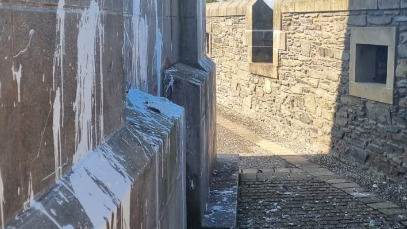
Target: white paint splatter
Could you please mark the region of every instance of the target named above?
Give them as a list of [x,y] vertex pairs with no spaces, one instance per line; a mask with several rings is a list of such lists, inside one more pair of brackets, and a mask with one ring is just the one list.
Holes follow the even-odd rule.
[[[162,45],[163,45],[161,29],[162,25],[162,20],[164,19],[157,17],[159,16],[158,7],[158,2],[159,1],[155,0],[155,18],[156,24],[155,22],[156,35],[155,50],[156,64],[157,84],[157,96],[161,96],[161,91],[162,77],[161,73],[162,65]],[[161,20],[161,28],[159,25],[159,20]]]
[[32,28],[29,33],[29,41],[25,49],[21,50],[18,54],[13,57],[15,58],[19,56],[19,55],[27,51],[31,43],[32,37],[34,33],[34,31]]
[[26,210],[30,207],[33,202],[34,204],[34,193],[32,185],[32,173],[30,172],[28,188],[28,195],[27,199],[23,204],[24,210]]
[[[100,105],[99,103],[100,108],[99,115],[95,114],[96,115],[94,116],[99,118],[99,120],[95,120],[95,124],[97,129],[96,133],[99,133],[99,139],[96,139],[97,142],[103,142],[104,140],[104,113],[103,115],[104,109],[104,84],[103,63],[104,42],[104,26],[102,22],[102,18],[100,18],[99,21],[98,25],[99,45],[99,63],[100,83]],[[113,60],[112,62],[112,67],[113,65]],[[99,125],[96,124],[99,123]]]
[[54,151],[55,179],[56,180],[57,180],[61,177],[62,173],[62,169],[61,144],[61,109],[62,111],[61,104],[61,96],[60,89],[59,87],[57,88],[53,107],[53,131]]
[[[57,84],[56,79],[56,74],[59,67],[60,83],[61,97],[60,97],[62,105],[64,104],[64,66],[65,44],[65,9],[64,11],[65,0],[59,0],[58,5],[57,12],[56,35],[56,39],[55,50],[53,60],[53,88],[54,92]],[[61,105],[62,111],[62,121],[64,117],[64,106]],[[43,83],[45,78],[43,74]],[[62,124],[63,126],[63,121]]]
[[[79,25],[78,44],[78,59],[77,82],[77,87],[76,100],[74,106],[75,115],[76,141],[76,151],[73,158],[73,164],[77,163],[80,159],[84,158],[87,152],[92,149],[94,137],[93,132],[94,128],[92,125],[93,116],[92,112],[94,107],[96,110],[96,104],[97,102],[95,98],[96,70],[95,55],[97,43],[97,33],[103,32],[100,22],[100,13],[98,4],[95,0],[91,0],[89,9],[84,10]],[[99,131],[104,128],[99,128]]]
[[132,33],[133,37],[132,54],[132,68],[131,72],[132,86],[144,92],[148,92],[148,55],[148,46],[149,40],[148,31],[148,24],[146,19],[141,16],[140,0],[134,0],[132,6],[133,10],[132,21]]
[[0,209],[1,217],[2,227],[0,228],[4,228],[4,206],[3,206],[5,201],[4,200],[4,187],[2,178],[1,169],[0,172]]
[[55,225],[58,229],[62,229],[67,227],[62,227],[55,218],[51,216],[41,203],[37,202],[33,202],[32,204],[33,208],[37,210],[38,211],[39,211],[50,219]]
[[0,83],[0,99],[2,95],[1,92],[1,81]]
[[17,71],[16,67],[15,69],[14,61],[11,69],[13,77],[13,80],[17,82],[18,92],[18,102],[20,102],[21,94],[20,96],[21,92],[21,81],[22,71],[22,67],[21,63]]
[[[99,149],[88,154],[85,160],[77,165],[69,178],[70,183],[74,194],[81,204],[85,212],[92,223],[94,228],[104,228],[107,218],[111,223],[112,209],[117,209],[118,205],[122,204],[123,215],[122,222],[126,221],[125,225],[130,222],[129,211],[130,203],[125,199],[129,197],[129,193],[133,181],[119,161],[115,157],[110,146],[103,144]],[[123,200],[122,203],[118,200]]]

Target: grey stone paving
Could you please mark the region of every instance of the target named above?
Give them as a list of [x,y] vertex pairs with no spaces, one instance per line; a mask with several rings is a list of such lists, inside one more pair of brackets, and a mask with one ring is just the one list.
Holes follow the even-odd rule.
[[255,135],[249,139],[242,136],[251,137],[247,133],[239,134],[243,127],[225,122],[218,126],[218,153],[238,153],[240,157],[240,187],[238,211],[238,228],[406,228],[407,222],[407,212],[396,205],[385,201],[373,194],[368,192],[357,184],[346,180],[322,167],[309,161],[300,155],[279,155],[267,149],[267,144],[264,139],[259,139]]
[[330,184],[311,177],[303,176],[291,177],[279,175],[273,177],[266,174],[257,174],[257,178],[251,174],[242,174],[240,185],[240,194],[238,212],[238,220],[239,228],[405,228],[388,216],[370,207],[359,198],[349,194]]

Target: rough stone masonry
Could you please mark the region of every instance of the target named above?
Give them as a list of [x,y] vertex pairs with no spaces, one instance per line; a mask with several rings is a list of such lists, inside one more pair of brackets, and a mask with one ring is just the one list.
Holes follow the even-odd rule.
[[[218,70],[217,84],[218,92],[218,104],[229,112],[257,122],[274,133],[294,140],[311,148],[315,151],[323,153],[335,151],[349,158],[355,159],[375,173],[383,174],[400,181],[406,181],[407,161],[407,62],[406,58],[407,2],[403,0],[388,1],[384,0],[327,0],[323,1],[305,0],[282,0],[275,3],[273,11],[273,60],[265,64],[266,72],[254,70],[250,52],[252,43],[256,41],[250,28],[255,8],[253,3],[246,5],[244,10],[234,3],[212,3],[207,9],[208,18],[207,31],[209,35],[208,53],[215,60]],[[352,39],[359,39],[360,45],[379,45],[381,35],[391,39],[391,33],[373,32],[376,41],[369,41],[367,37],[357,38],[358,28],[367,31],[398,31],[391,43],[385,45],[388,55],[385,69],[388,77],[384,84],[362,82],[352,78],[352,73],[361,61],[357,50],[359,46],[352,46]]]

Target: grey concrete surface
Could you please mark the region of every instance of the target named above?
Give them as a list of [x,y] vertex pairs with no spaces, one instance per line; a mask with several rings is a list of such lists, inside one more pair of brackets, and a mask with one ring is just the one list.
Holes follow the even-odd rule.
[[218,154],[217,159],[210,186],[210,189],[208,201],[203,221],[203,228],[209,229],[210,228],[223,228],[228,229],[237,227],[237,214],[238,196],[239,174],[239,154]]
[[216,91],[215,82],[215,70],[214,65],[208,57],[205,57],[198,63],[201,69],[195,68],[185,64],[177,64],[166,70],[164,82],[164,95],[175,103],[184,107],[186,114],[186,127],[187,135],[186,139],[187,155],[187,199],[188,221],[189,228],[200,228],[202,225],[202,221],[208,197],[209,185],[210,180],[216,158],[216,96],[212,91]]
[[30,207],[15,219],[7,228],[103,228],[107,225],[111,228],[186,228],[185,161],[185,147],[184,140],[185,128],[184,109],[164,99],[151,96],[133,89],[127,95],[127,118],[126,125],[121,128],[105,143],[92,152],[74,168],[72,172],[58,181],[56,185],[40,199],[31,203]]

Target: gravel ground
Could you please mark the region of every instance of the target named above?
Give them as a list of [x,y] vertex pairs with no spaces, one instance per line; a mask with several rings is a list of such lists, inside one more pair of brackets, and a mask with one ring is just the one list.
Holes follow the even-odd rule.
[[239,169],[266,169],[281,168],[294,167],[284,160],[279,157],[275,156],[266,150],[263,149],[251,142],[246,140],[240,136],[217,124],[217,154],[239,154]]
[[248,129],[254,132],[259,136],[268,140],[278,143],[282,146],[292,150],[296,152],[301,152],[301,154],[315,154],[315,150],[312,149],[312,145],[306,144],[308,143],[303,143],[279,136],[264,127],[264,125],[260,125],[252,120],[238,116],[236,116],[226,110],[220,106],[217,107],[218,114],[233,122],[244,126]]
[[[233,122],[243,125],[248,129],[253,131],[260,136],[264,138],[277,143],[301,155],[305,155],[311,161],[329,170],[357,183],[387,200],[398,204],[400,207],[407,208],[407,184],[393,181],[385,176],[380,176],[376,173],[370,171],[355,162],[334,154],[326,155],[315,155],[315,150],[309,145],[285,138],[280,137],[268,130],[263,126],[251,120],[236,116],[230,113],[218,105],[218,114]],[[232,133],[226,133],[224,128],[218,126],[218,152],[233,152],[238,153],[242,156],[248,156],[254,152],[266,154],[263,150],[239,136]],[[244,159],[240,161],[242,165],[248,167],[250,163],[243,163]],[[260,166],[266,166],[267,162],[255,168],[262,168]]]
[[330,155],[308,156],[307,157],[309,160],[326,168],[333,172],[342,176],[349,180],[359,184],[374,193],[389,201],[395,203],[401,207],[407,208],[407,185],[403,183],[399,183],[391,180],[383,176],[378,176],[374,174],[356,162],[342,158],[337,155],[332,154]]

